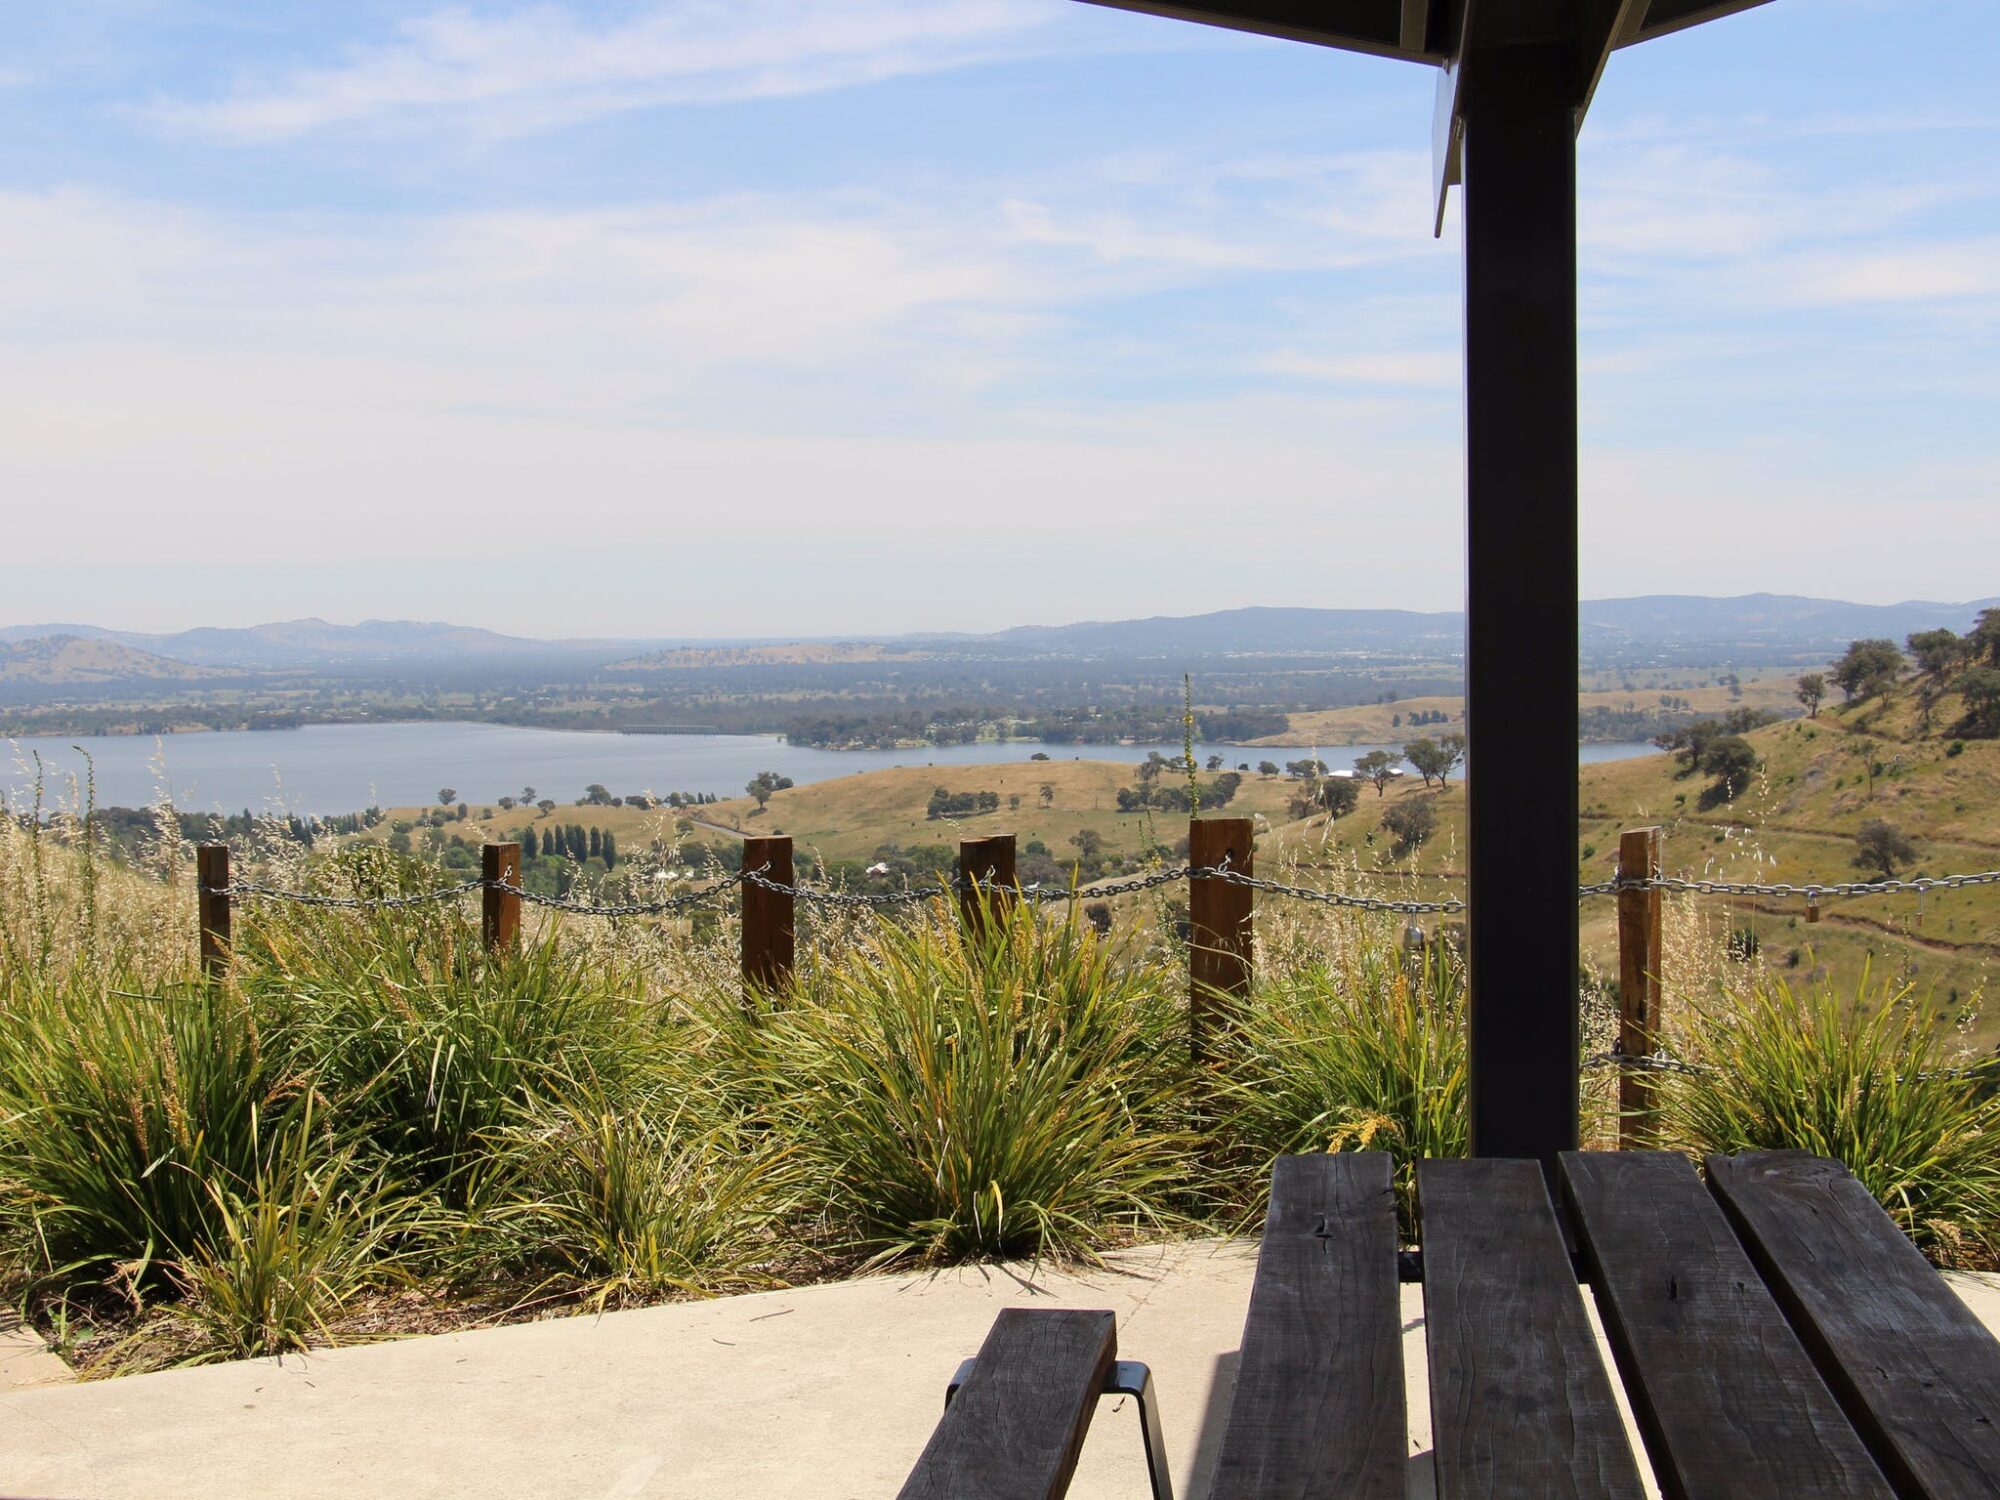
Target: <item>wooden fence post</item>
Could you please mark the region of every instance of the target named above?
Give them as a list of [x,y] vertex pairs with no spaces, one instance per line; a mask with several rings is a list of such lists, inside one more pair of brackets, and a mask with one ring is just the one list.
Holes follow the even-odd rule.
[[764,878],[786,888],[778,891],[746,880],[742,885],[741,966],[747,1004],[759,994],[778,994],[790,988],[795,962],[795,913],[793,840],[788,835],[746,837],[742,846],[744,872],[761,871]]
[[984,934],[987,914],[1003,921],[1017,894],[1016,839],[1014,834],[1002,834],[961,841],[959,865],[961,918],[969,932]]
[[[1221,997],[1248,995],[1252,973],[1253,889],[1217,879],[1191,876],[1189,881],[1190,1045],[1195,1062],[1202,1061]],[[1188,862],[1194,871],[1227,867],[1232,873],[1253,875],[1254,823],[1248,818],[1191,819]]]
[[[1619,1050],[1626,1057],[1650,1056],[1659,1046],[1662,894],[1658,888],[1621,890],[1617,896],[1621,1003]],[[1624,1067],[1619,1076],[1619,1140],[1622,1149],[1645,1149],[1653,1143],[1655,1080],[1650,1073]],[[1663,830],[1657,826],[1623,832],[1619,842],[1618,876],[1620,880],[1657,878],[1663,870]]]
[[482,878],[486,883],[482,890],[482,934],[486,949],[495,952],[514,947],[518,942],[521,917],[521,898],[517,891],[497,889],[499,883],[518,888],[521,883],[521,846],[517,843],[487,843],[482,846]]
[[230,851],[226,843],[202,844],[197,849],[197,900],[200,962],[205,976],[218,981],[227,970],[231,940]]

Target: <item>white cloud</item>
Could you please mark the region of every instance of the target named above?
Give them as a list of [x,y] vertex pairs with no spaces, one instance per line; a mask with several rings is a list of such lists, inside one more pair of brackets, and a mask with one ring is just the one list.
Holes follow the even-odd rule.
[[304,68],[274,79],[243,78],[221,99],[161,102],[152,111],[162,122],[205,137],[240,142],[284,140],[323,130],[456,126],[484,135],[519,134],[618,111],[669,104],[712,103],[814,93],[1034,52],[1037,36],[1059,12],[1044,0],[683,0],[649,6],[626,18],[597,24],[557,5],[538,5],[491,14],[457,6],[405,21],[389,42],[353,49],[336,65]]
[[1457,387],[1462,379],[1462,359],[1457,351],[1372,353],[1338,356],[1320,356],[1290,351],[1270,355],[1257,364],[1265,372],[1308,379],[1368,386],[1386,385],[1448,389]]

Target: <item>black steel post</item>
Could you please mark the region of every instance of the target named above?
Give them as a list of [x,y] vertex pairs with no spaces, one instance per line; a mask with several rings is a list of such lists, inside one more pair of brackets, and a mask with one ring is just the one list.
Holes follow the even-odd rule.
[[1469,780],[1470,1074],[1472,1152],[1481,1156],[1539,1158],[1547,1168],[1578,1140],[1577,899],[1577,374],[1573,48],[1526,44],[1466,58],[1463,208],[1465,240],[1467,499],[1467,712],[1473,765]]

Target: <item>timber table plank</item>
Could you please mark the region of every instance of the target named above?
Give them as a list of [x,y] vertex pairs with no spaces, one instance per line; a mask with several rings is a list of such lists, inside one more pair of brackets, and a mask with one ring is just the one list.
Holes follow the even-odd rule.
[[1423,1161],[1418,1170],[1436,1481],[1438,1500],[1641,1500],[1645,1493],[1538,1161],[1484,1159]]
[[1842,1163],[1795,1150],[1708,1157],[1708,1180],[1788,1317],[1855,1425],[1901,1494],[1955,1500],[2000,1496],[2000,1345]]
[[1658,1479],[1669,1500],[1833,1500],[1868,1500],[1891,1495],[1889,1486],[1809,1358],[1690,1162],[1675,1153],[1564,1153],[1563,1175],[1599,1308]]
[[1396,1252],[1396,1215],[1390,1158],[1381,1152],[1280,1157],[1274,1168],[1270,1207],[1243,1336],[1238,1378],[1218,1457],[1210,1500],[1298,1500],[1337,1495],[1343,1500],[1404,1500],[1408,1461]]
[[952,1401],[900,1493],[902,1500],[1053,1500],[1066,1493],[1087,1430],[1117,1351],[1112,1312],[1003,1308],[980,1349],[971,1374]]

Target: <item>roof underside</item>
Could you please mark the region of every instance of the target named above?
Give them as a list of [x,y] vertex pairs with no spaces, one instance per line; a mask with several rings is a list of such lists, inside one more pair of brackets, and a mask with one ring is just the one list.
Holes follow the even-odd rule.
[[[1467,0],[1215,0],[1194,5],[1169,0],[1091,0],[1107,6],[1434,65],[1447,62],[1454,52]],[[1763,4],[1768,0],[1623,0],[1624,17],[1613,46],[1630,45]],[[1504,14],[1505,0],[1483,0],[1483,15]],[[1535,7],[1560,14],[1573,6]],[[1583,8],[1594,8],[1591,0],[1582,0]]]

